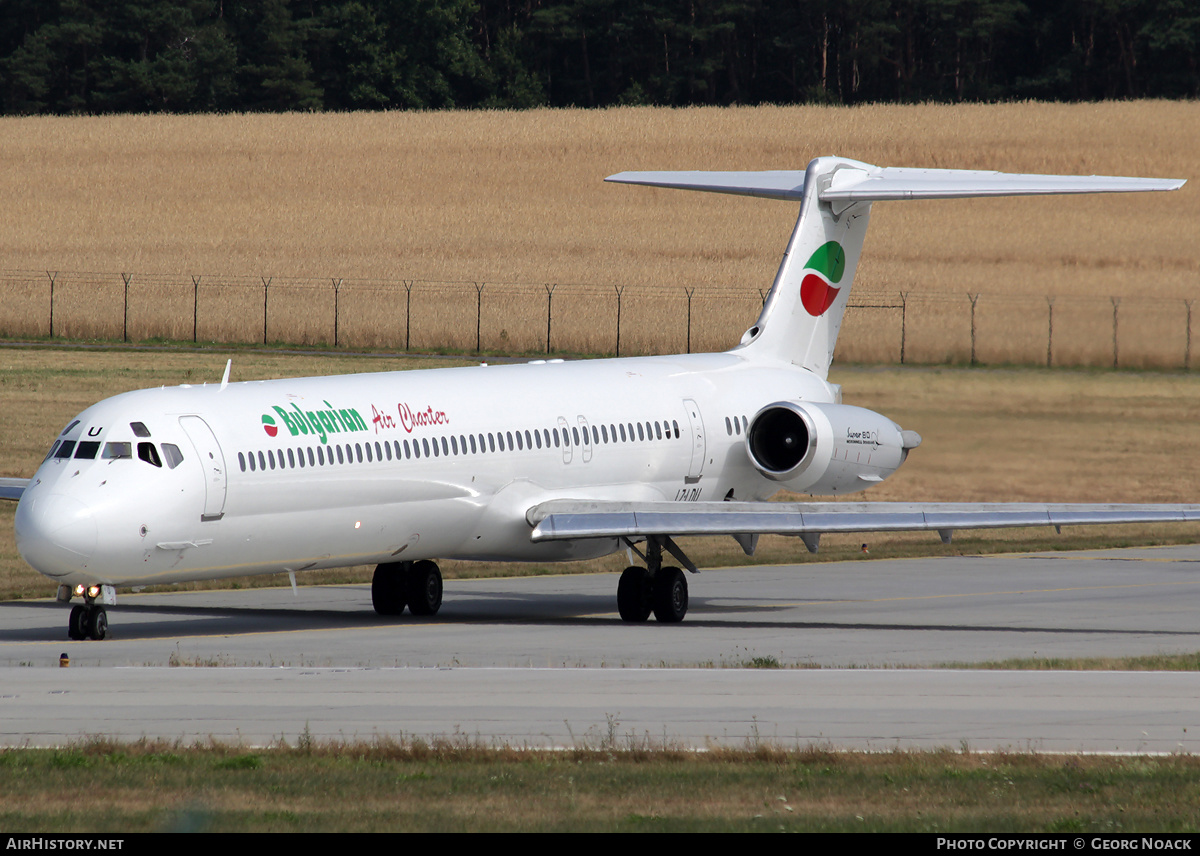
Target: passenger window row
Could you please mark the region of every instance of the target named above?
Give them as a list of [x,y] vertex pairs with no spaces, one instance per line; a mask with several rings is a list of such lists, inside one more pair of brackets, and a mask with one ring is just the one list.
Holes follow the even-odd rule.
[[428,438],[339,444],[312,447],[238,452],[239,469],[243,472],[316,467],[357,463],[444,457],[581,445],[589,442],[596,445],[622,442],[647,441],[680,439],[681,431],[677,421],[663,421],[611,424],[598,426],[578,426],[547,429],[521,430]]
[[730,436],[740,436],[744,431],[748,431],[748,420],[744,415],[740,417],[736,416],[726,416],[724,420],[727,433]]

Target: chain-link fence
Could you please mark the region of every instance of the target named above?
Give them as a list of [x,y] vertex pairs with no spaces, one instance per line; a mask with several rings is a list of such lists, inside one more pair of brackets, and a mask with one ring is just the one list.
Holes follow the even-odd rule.
[[[447,349],[468,352],[639,354],[724,350],[734,344],[757,317],[767,290],[734,286],[605,286],[585,284],[400,281],[0,271],[0,336],[306,344],[410,350]],[[1191,368],[1193,299],[991,295],[909,292],[853,292],[839,339],[837,359],[854,362],[1024,364]]]

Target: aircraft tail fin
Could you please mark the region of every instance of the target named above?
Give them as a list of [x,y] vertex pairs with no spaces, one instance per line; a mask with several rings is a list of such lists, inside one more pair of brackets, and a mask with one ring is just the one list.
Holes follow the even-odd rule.
[[1185,184],[1183,180],[1088,176],[1029,175],[969,170],[883,168],[845,158],[823,157],[812,160],[805,171],[729,172],[626,172],[611,176],[606,181],[799,201],[802,207],[785,254],[757,322],[743,336],[739,347],[760,356],[794,362],[823,378],[827,376],[865,236],[872,202],[896,200],[1174,190]]

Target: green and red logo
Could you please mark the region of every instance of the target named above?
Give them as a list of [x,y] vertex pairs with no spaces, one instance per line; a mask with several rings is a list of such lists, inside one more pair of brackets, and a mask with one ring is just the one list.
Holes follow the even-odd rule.
[[262,423],[266,434],[270,437],[276,437],[278,432],[278,428],[274,420],[271,416],[264,414],[262,417]]
[[818,317],[824,314],[833,303],[841,289],[833,286],[840,281],[845,271],[845,252],[837,241],[829,241],[816,250],[805,265],[804,271],[812,271],[805,274],[801,282],[800,291],[803,306],[810,315]]

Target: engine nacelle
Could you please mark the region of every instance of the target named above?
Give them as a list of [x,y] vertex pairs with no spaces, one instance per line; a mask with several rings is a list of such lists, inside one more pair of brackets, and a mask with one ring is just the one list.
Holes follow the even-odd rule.
[[903,430],[890,419],[867,409],[847,405],[786,402],[776,402],[760,410],[751,422],[746,433],[746,446],[750,459],[759,472],[790,490],[816,494],[834,494],[856,492],[878,483],[895,471],[905,459],[909,450],[920,444],[920,437],[916,432]]

